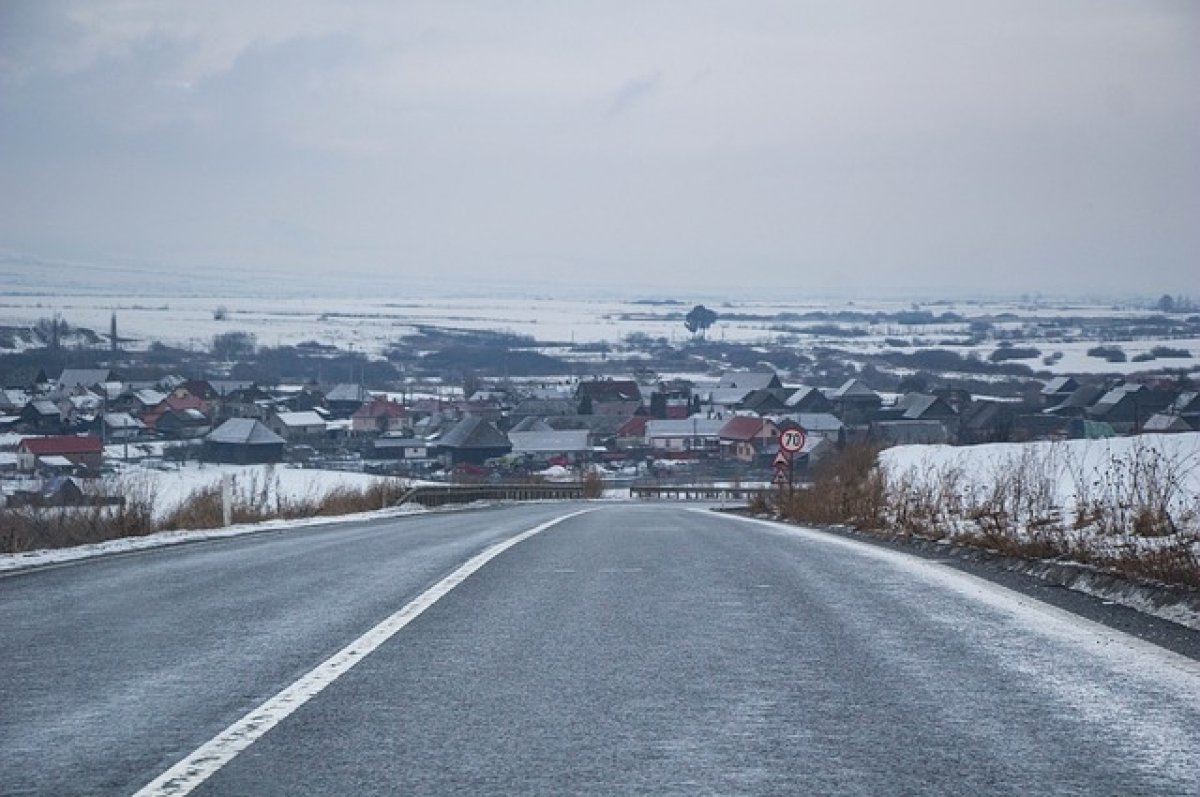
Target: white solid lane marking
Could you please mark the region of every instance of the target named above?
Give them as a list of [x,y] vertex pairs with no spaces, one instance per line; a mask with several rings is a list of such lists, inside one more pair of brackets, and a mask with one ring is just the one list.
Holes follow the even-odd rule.
[[188,794],[270,730],[328,686],[495,557],[521,542],[557,524],[593,510],[583,509],[554,519],[491,546],[475,556],[399,610],[359,637],[295,682],[238,720],[136,793],[133,797],[177,797]]

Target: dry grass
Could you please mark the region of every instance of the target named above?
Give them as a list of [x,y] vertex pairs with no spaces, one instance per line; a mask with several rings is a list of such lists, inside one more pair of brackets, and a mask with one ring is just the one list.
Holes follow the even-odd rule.
[[878,463],[878,447],[868,444],[851,444],[837,454],[826,459],[816,468],[812,485],[781,496],[778,500],[779,514],[788,519],[806,523],[827,524],[844,523],[867,529],[877,528],[883,523],[887,494],[885,481]]
[[[1200,587],[1200,499],[1186,492],[1187,477],[1196,463],[1185,457],[1173,457],[1139,439],[1125,455],[1114,455],[1097,470],[1071,458],[1064,446],[1021,447],[1012,457],[995,463],[989,472],[969,474],[953,463],[888,476],[878,467],[878,449],[863,445],[850,446],[821,465],[811,486],[776,498],[754,497],[749,510],[803,523],[851,525],[861,529],[952,541],[1022,558],[1067,560],[1162,583]],[[1068,475],[1075,482],[1074,500],[1064,505],[1059,486]]]
[[[126,501],[120,506],[0,509],[0,552],[15,552],[80,545],[168,530],[195,530],[221,527],[224,523],[222,489],[220,484],[196,489],[163,517],[154,517],[155,497],[150,479],[129,478],[102,487],[105,494],[121,494]],[[231,492],[232,523],[237,524],[250,523],[276,518],[290,519],[347,514],[375,510],[394,505],[407,489],[406,483],[397,479],[378,480],[362,488],[340,487],[327,492],[292,498],[284,496],[280,490],[278,477],[271,468],[262,473],[252,472],[243,480],[233,482]]]

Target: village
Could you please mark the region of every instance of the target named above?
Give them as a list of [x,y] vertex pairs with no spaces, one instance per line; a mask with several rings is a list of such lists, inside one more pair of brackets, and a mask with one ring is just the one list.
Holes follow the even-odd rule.
[[8,384],[0,393],[0,479],[8,506],[52,506],[99,499],[83,485],[104,475],[139,468],[171,469],[187,462],[254,464],[273,463],[450,481],[566,481],[592,474],[614,483],[769,483],[782,432],[803,429],[804,444],[791,463],[796,478],[848,443],[865,440],[881,447],[905,444],[969,444],[1101,437],[1200,430],[1200,395],[1186,379],[1065,376],[1026,380],[1018,395],[984,396],[928,379],[908,380],[924,388],[882,392],[856,376],[833,385],[789,384],[774,368],[730,369],[716,375],[651,379],[645,374],[614,373],[471,380],[465,384],[375,385],[363,382],[259,385],[256,381],[171,375],[151,380],[127,379],[118,368],[65,368],[51,377],[40,367],[23,384]]

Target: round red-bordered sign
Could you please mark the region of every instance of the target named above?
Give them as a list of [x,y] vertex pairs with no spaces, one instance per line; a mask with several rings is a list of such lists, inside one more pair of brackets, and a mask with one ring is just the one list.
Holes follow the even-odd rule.
[[797,453],[803,449],[806,439],[806,432],[801,428],[793,428],[782,431],[779,440],[781,450],[791,453]]

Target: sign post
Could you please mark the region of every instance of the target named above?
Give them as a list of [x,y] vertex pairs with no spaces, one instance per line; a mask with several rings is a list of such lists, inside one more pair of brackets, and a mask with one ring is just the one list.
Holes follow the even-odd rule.
[[795,456],[802,451],[806,441],[806,433],[803,428],[797,427],[784,430],[781,434],[779,440],[779,450],[773,462],[776,472],[775,483],[782,485],[786,482],[790,493],[794,488],[794,466]]

